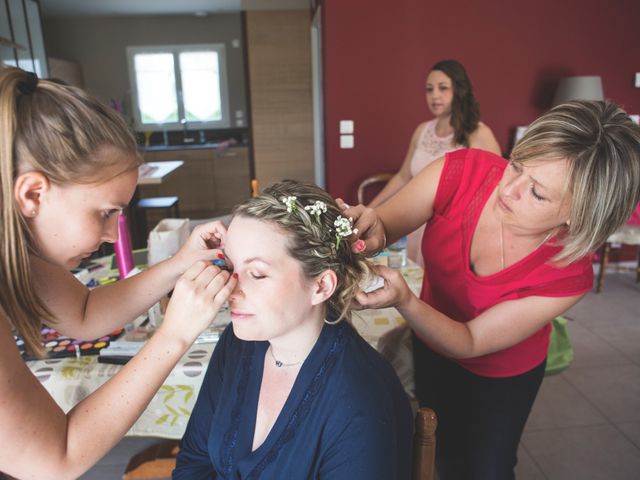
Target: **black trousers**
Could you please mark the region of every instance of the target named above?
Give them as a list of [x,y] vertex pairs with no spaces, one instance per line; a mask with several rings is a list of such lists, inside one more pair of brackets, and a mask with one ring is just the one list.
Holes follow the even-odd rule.
[[514,468],[517,462],[517,451],[521,435],[544,375],[546,361],[528,372],[513,377],[501,378],[482,377],[472,373],[450,360],[431,351],[413,335],[416,393],[420,406],[432,407],[438,418],[436,437],[436,465],[440,480],[493,480],[514,479]]

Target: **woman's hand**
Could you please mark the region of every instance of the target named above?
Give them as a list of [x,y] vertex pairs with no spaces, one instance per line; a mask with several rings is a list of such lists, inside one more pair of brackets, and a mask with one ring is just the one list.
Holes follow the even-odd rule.
[[379,252],[386,247],[386,235],[384,226],[373,209],[359,205],[351,207],[339,198],[336,200],[345,217],[352,219],[353,226],[358,232],[353,234],[356,241],[352,242],[352,250],[357,253],[363,253],[374,254]]
[[366,293],[361,291],[356,294],[352,307],[357,310],[393,307],[400,308],[404,305],[408,304],[414,295],[408,286],[403,276],[398,270],[383,266],[374,266],[375,273],[384,279],[384,286],[376,290]]
[[196,262],[200,260],[211,260],[217,258],[224,246],[227,230],[224,224],[219,221],[214,221],[196,226],[186,242],[174,256],[170,260],[181,265],[180,272],[184,272]]
[[182,338],[190,344],[204,329],[208,327],[237,284],[237,277],[213,265],[207,261],[198,261],[189,268],[178,280],[159,330],[176,338]]

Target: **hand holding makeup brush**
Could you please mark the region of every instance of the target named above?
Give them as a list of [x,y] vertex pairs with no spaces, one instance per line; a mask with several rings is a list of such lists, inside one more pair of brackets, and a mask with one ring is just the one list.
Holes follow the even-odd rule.
[[217,258],[223,248],[227,230],[224,224],[219,221],[214,221],[196,226],[190,236],[185,243],[170,261],[177,262],[181,266],[180,271],[185,272],[196,262],[200,260],[210,261]]

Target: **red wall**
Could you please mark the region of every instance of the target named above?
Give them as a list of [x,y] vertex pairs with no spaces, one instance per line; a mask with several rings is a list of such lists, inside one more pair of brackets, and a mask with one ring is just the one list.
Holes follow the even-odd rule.
[[[640,114],[640,89],[634,87],[634,72],[640,72],[640,0],[538,0],[534,2],[516,2],[504,0],[459,0],[448,2],[417,0],[324,0],[323,4],[325,127],[327,186],[331,193],[354,202],[356,188],[361,179],[373,173],[397,170],[405,155],[411,135],[418,123],[431,117],[424,99],[424,81],[431,65],[441,59],[454,58],[465,64],[481,107],[482,120],[491,127],[504,152],[511,149],[516,125],[526,125],[549,108],[559,77],[573,75],[602,75],[605,96],[623,105],[630,114]],[[341,119],[355,120],[355,149],[340,149],[338,125]]]

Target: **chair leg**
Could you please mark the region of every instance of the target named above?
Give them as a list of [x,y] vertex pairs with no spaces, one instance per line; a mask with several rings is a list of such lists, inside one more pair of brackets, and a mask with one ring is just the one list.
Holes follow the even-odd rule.
[[600,268],[598,274],[596,285],[596,293],[600,293],[602,289],[604,282],[604,277],[605,271],[607,267],[608,262],[608,258],[610,251],[610,244],[606,241],[601,249],[600,254]]
[[146,248],[146,239],[148,228],[146,216],[146,211],[141,208],[135,208],[136,216],[136,231],[134,243],[134,248]]

